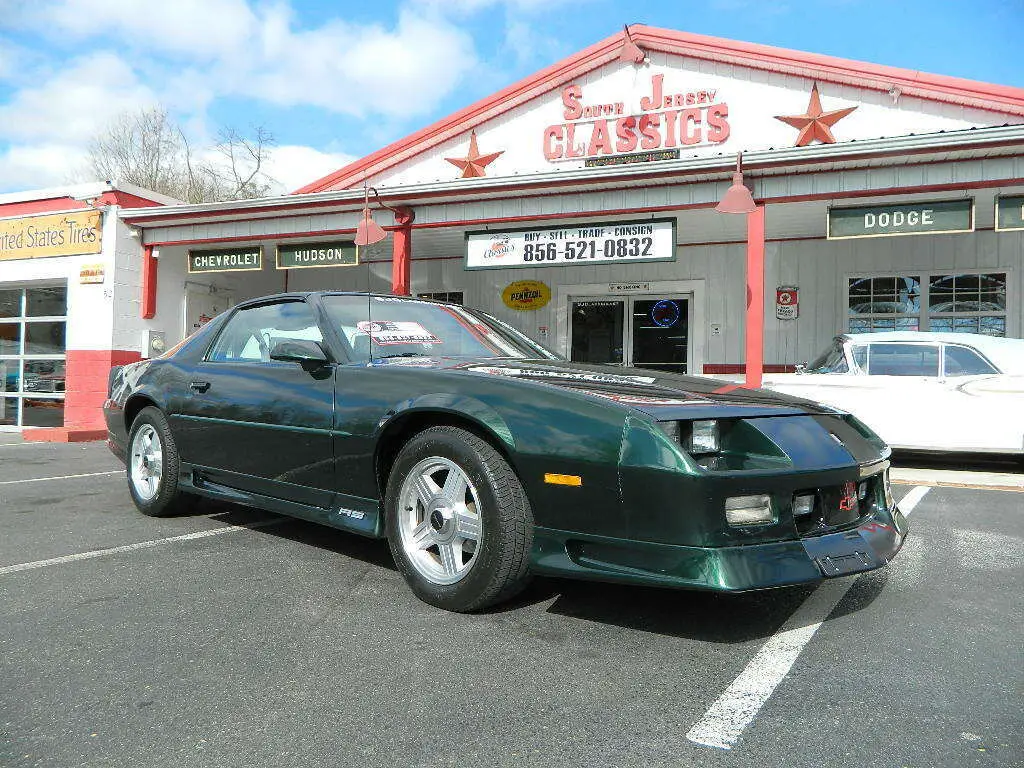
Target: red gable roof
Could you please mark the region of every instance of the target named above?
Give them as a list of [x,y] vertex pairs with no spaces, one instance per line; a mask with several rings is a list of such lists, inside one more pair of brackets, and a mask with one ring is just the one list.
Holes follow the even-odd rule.
[[[657,51],[708,60],[887,92],[894,87],[903,95],[1024,117],[1024,89],[861,62],[834,57],[634,24],[628,29],[632,41],[647,51]],[[522,104],[548,92],[618,58],[626,37],[620,32],[459,111],[297,190],[293,194],[322,192],[353,187],[369,177],[385,171]]]

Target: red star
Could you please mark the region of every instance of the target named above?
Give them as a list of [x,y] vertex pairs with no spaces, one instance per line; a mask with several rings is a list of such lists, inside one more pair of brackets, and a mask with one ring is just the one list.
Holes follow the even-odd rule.
[[450,163],[456,166],[462,171],[461,178],[485,177],[485,167],[501,155],[503,151],[493,153],[481,156],[478,147],[475,131],[471,131],[469,150],[465,158],[444,158]]
[[776,116],[777,119],[799,130],[795,146],[799,147],[809,145],[816,140],[828,144],[835,143],[836,140],[830,129],[841,119],[854,111],[856,106],[825,112],[822,109],[817,83],[813,83],[809,104],[805,114],[796,116]]

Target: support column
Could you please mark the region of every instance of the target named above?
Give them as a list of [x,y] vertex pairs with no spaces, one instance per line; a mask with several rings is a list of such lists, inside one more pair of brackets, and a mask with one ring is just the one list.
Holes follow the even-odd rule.
[[745,364],[746,370],[745,386],[749,388],[760,388],[762,384],[763,368],[764,298],[765,219],[764,205],[756,205],[755,210],[747,215],[747,295]]
[[392,293],[398,295],[410,295],[411,283],[411,234],[412,224],[415,219],[414,211],[410,208],[405,206],[399,206],[395,211],[395,223],[397,227],[393,233]]
[[156,315],[157,301],[157,259],[153,254],[153,246],[145,245],[143,251],[141,277],[141,290],[140,315],[142,319],[151,319]]

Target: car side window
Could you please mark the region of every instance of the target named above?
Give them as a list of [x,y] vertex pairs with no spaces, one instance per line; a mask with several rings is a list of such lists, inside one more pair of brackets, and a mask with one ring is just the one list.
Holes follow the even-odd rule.
[[869,375],[908,376],[926,376],[937,377],[939,370],[939,353],[937,345],[923,344],[875,343],[870,345],[867,370]]
[[207,360],[215,362],[241,362],[270,363],[270,352],[278,342],[289,340],[309,340],[323,343],[323,337],[311,307],[303,301],[288,301],[261,305],[241,309],[232,316],[209,352]]
[[945,349],[944,364],[944,375],[948,377],[962,376],[997,373],[996,369],[974,351],[966,347],[947,345]]

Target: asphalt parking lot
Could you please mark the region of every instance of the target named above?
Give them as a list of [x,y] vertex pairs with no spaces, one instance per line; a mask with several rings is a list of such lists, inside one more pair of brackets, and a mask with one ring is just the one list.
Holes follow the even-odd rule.
[[1021,766],[1024,762],[1024,493],[961,487],[897,486],[910,509],[911,537],[896,561],[881,571],[804,587],[731,597],[540,579],[519,600],[497,611],[470,616],[443,613],[416,600],[395,571],[385,544],[260,512],[201,502],[189,516],[151,520],[135,512],[120,467],[102,444],[60,445],[0,443],[0,765],[9,766],[596,766]]

